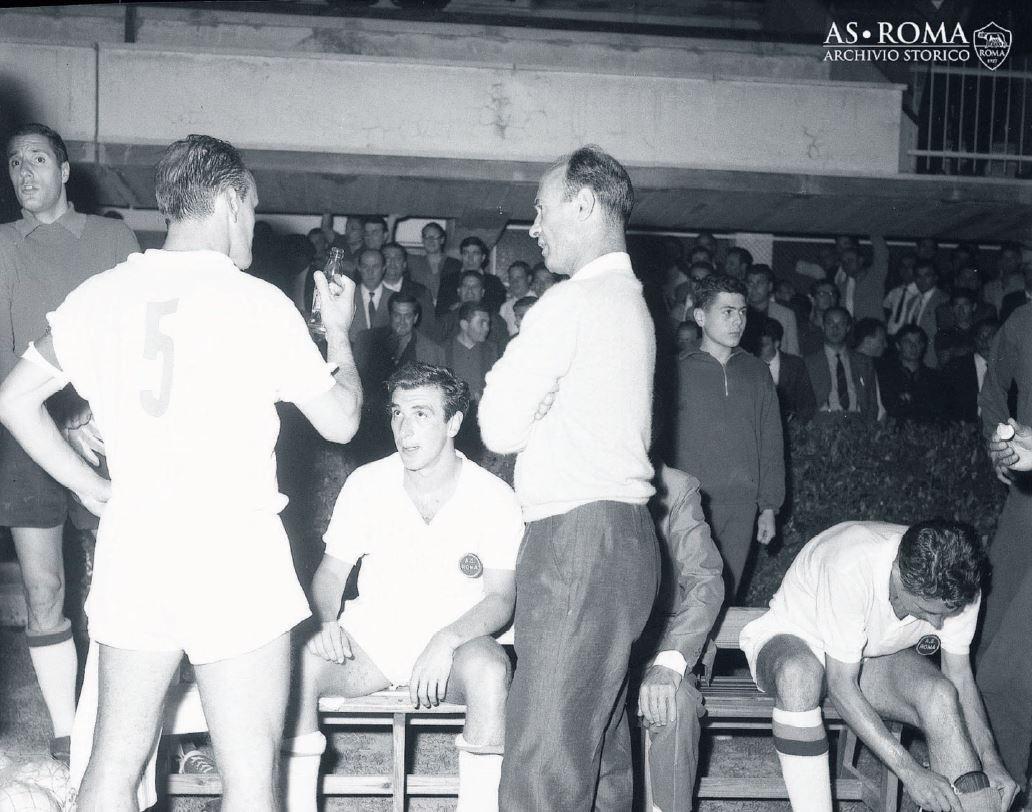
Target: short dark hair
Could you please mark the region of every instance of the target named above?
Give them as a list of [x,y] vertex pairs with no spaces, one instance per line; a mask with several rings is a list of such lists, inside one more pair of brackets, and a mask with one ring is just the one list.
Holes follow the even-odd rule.
[[916,596],[944,601],[952,610],[973,603],[989,570],[987,555],[973,527],[965,523],[941,519],[932,519],[914,524],[904,533],[898,549],[897,560],[901,581],[906,590]]
[[386,385],[389,400],[393,398],[394,392],[399,389],[409,390],[427,386],[437,387],[442,393],[444,404],[444,416],[447,421],[456,413],[468,414],[471,402],[471,396],[468,384],[456,376],[446,367],[419,362],[409,362],[394,372],[388,379]]
[[434,221],[430,221],[424,225],[421,229],[421,236],[425,235],[426,230],[431,227],[435,228],[440,232],[443,237],[447,236],[445,229],[438,223]]
[[489,308],[482,302],[464,302],[459,307],[457,313],[459,322],[465,321],[469,321],[476,312],[483,312],[490,318],[491,313]]
[[36,122],[30,122],[19,126],[10,133],[7,143],[8,150],[14,138],[22,136],[37,135],[46,138],[59,164],[69,162],[67,147],[61,136],[53,129],[43,124]]
[[716,274],[705,278],[696,283],[694,308],[706,310],[715,302],[721,293],[737,294],[746,297],[747,289],[744,283],[739,279],[723,274]]
[[169,221],[176,222],[207,217],[214,212],[215,199],[227,189],[233,189],[242,200],[254,190],[254,182],[237,149],[229,143],[207,135],[192,134],[169,145],[164,152],[155,169],[155,195],[160,213]]
[[692,320],[686,320],[680,322],[677,326],[678,331],[684,328],[692,329],[696,334],[701,336],[702,330],[698,323]]
[[359,266],[360,265],[363,257],[368,254],[374,254],[380,257],[381,263],[385,265],[385,258],[381,249],[369,248],[365,248],[359,252],[358,259]]
[[484,284],[484,276],[482,272],[474,270],[466,270],[460,275],[459,284],[460,288],[467,278],[472,277],[477,279],[481,284],[483,288]]
[[728,249],[725,255],[725,258],[734,254],[738,256],[741,262],[747,266],[751,266],[753,263],[753,256],[747,249],[737,246],[735,246]]
[[838,305],[836,305],[826,309],[822,315],[822,323],[831,313],[842,313],[846,318],[848,323],[852,326],[853,320],[852,316],[847,309]]
[[390,241],[382,246],[381,253],[386,251],[388,249],[396,249],[401,251],[402,258],[407,261],[408,254],[406,249],[399,243],[395,241]]
[[769,317],[765,317],[760,332],[761,337],[768,337],[773,341],[782,342],[784,334],[784,329],[780,322],[775,319]]
[[614,158],[596,145],[590,144],[581,147],[555,163],[552,168],[563,170],[563,200],[571,200],[582,188],[590,188],[601,205],[603,211],[615,226],[625,227],[634,206],[634,192],[630,178],[625,168]]
[[537,297],[528,295],[520,298],[513,303],[513,309],[519,308],[522,309],[528,309],[538,301]]
[[938,278],[938,269],[934,261],[927,259],[918,259],[914,267],[914,271],[915,277],[922,268],[930,268]]
[[385,218],[381,216],[367,216],[362,218],[363,230],[366,225],[373,224],[380,225],[383,229],[385,234],[389,233],[389,229]]
[[531,269],[529,264],[522,260],[516,260],[509,265],[508,269],[509,273],[514,268],[518,267],[523,269],[529,278],[531,273]]
[[420,302],[415,296],[405,293],[399,291],[391,294],[388,300],[388,313],[392,313],[395,305],[406,304],[410,304],[414,305],[417,322],[421,315],[422,311]]
[[769,265],[761,263],[750,265],[747,271],[747,275],[763,275],[772,286],[773,286],[776,280],[773,272]]
[[468,236],[460,242],[459,249],[460,253],[466,248],[472,245],[478,246],[485,255],[485,256],[490,252],[483,240],[475,236]]
[[894,338],[897,343],[903,338],[909,335],[917,335],[924,343],[926,348],[928,345],[928,336],[925,330],[916,324],[906,324],[897,331]]
[[966,299],[973,305],[977,305],[979,297],[977,291],[964,287],[956,287],[951,291],[950,302],[952,304],[958,299]]
[[998,331],[1001,326],[1000,320],[996,317],[990,316],[977,321],[972,326],[971,333],[976,335],[978,331],[986,327],[991,327],[995,332]]
[[853,330],[853,336],[854,344],[857,346],[867,338],[875,335],[879,330],[886,331],[886,326],[884,322],[874,317],[866,317],[857,321]]

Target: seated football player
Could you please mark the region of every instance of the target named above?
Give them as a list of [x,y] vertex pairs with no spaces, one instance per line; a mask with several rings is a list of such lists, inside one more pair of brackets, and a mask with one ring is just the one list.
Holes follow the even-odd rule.
[[[343,484],[325,536],[326,551],[312,584],[313,622],[301,658],[284,748],[287,767],[287,806],[290,812],[316,810],[318,769],[326,738],[318,731],[318,700],[321,695],[360,697],[393,686],[406,686],[414,708],[435,706],[444,701],[467,705],[464,731],[459,736],[459,812],[497,811],[510,663],[500,645],[491,636],[511,622],[515,601],[515,559],[524,529],[520,507],[510,487],[455,450],[454,439],[470,406],[469,387],[444,367],[413,363],[399,369],[388,379],[389,415],[397,453],[356,469]],[[344,590],[353,569],[359,564],[358,597],[341,606]]]
[[[933,519],[906,526],[875,522],[845,522],[824,531],[804,546],[789,569],[765,614],[744,627],[739,638],[758,688],[774,697],[773,739],[793,810],[831,812],[828,744],[820,710],[825,689],[849,728],[897,775],[914,801],[925,810],[941,812],[999,812],[1008,808],[1018,789],[1000,759],[971,669],[969,647],[978,622],[980,587],[989,567],[981,543],[970,525]],[[921,729],[928,746],[929,768],[922,766],[888,731],[882,719],[897,720]],[[930,657],[941,651],[940,667]]]

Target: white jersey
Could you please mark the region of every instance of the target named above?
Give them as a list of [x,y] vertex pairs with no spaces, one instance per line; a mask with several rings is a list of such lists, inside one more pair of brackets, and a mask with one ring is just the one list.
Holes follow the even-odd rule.
[[513,570],[524,529],[522,513],[514,492],[507,484],[464,457],[455,492],[427,524],[403,487],[404,468],[398,453],[356,469],[344,483],[325,535],[326,554],[348,563],[362,562],[358,584],[359,596],[346,604],[340,623],[395,685],[407,682],[413,663],[433,634],[454,621],[484,598],[483,570]]
[[[753,622],[769,629],[781,628],[802,638],[814,649],[847,663],[860,662],[862,658],[888,655],[913,646],[926,635],[937,635],[944,651],[960,655],[967,655],[977,624],[981,595],[959,613],[946,619],[941,630],[936,630],[929,622],[911,617],[897,618],[889,602],[890,573],[906,526],[876,522],[846,522],[829,528],[806,544],[795,559],[770,603],[770,613]],[[748,626],[743,631],[743,640],[749,637]]]
[[89,403],[102,434],[112,483],[112,496],[100,521],[95,581],[89,600],[92,627],[97,609],[110,619],[146,598],[147,590],[168,583],[168,599],[174,601],[173,583],[211,599],[251,601],[249,586],[282,590],[277,584],[292,582],[290,615],[308,611],[289,563],[289,550],[277,515],[287,502],[277,488],[274,448],[279,428],[276,401],[302,403],[328,391],[335,384],[299,313],[277,288],[243,273],[225,255],[211,251],[149,250],[79,285],[49,317],[56,357],[63,373]]

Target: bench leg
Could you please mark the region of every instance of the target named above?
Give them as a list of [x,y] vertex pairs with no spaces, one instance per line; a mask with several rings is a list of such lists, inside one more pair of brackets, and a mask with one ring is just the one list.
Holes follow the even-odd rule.
[[[899,780],[895,773],[884,764],[880,764],[880,775],[878,779],[873,779],[862,774],[857,768],[859,742],[854,732],[847,727],[841,734],[840,745],[842,754],[841,763],[844,772],[850,774],[861,783],[864,804],[873,812],[897,812],[899,801]],[[903,725],[897,722],[890,722],[889,727],[890,733],[897,741],[901,741]]]
[[639,724],[639,729],[643,739],[643,745],[642,749],[643,759],[644,804],[644,812],[651,812],[654,806],[653,801],[652,785],[650,763],[650,755],[651,745],[648,730],[644,724]]
[[393,737],[393,772],[392,776],[393,812],[405,812],[407,790],[406,779],[407,775],[406,762],[406,715],[395,713],[393,717],[392,727]]

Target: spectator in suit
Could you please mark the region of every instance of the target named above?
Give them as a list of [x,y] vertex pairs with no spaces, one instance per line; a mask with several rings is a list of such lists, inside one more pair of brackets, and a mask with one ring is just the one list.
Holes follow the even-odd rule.
[[488,340],[497,347],[499,358],[508,343],[509,335],[507,326],[500,316],[490,310],[485,301],[484,276],[478,271],[467,270],[462,273],[458,290],[459,306],[441,317],[438,322],[438,338],[444,345],[461,332],[461,305],[467,303],[482,304],[489,315],[490,334]]
[[382,252],[385,262],[383,284],[389,296],[396,293],[404,294],[416,298],[420,305],[420,329],[423,334],[433,339],[437,337],[437,328],[431,294],[425,286],[409,278],[408,271],[408,255],[406,249],[396,242],[390,242],[383,247]]
[[820,350],[824,343],[823,320],[824,314],[829,308],[837,306],[839,301],[838,287],[830,279],[816,282],[811,289],[812,307],[808,320],[799,325],[800,352],[804,358]]
[[943,418],[946,414],[946,406],[941,378],[937,371],[928,368],[923,362],[927,341],[927,337],[919,326],[911,324],[903,327],[895,337],[896,353],[882,362],[878,368],[878,379],[881,398],[888,416],[900,420],[912,420],[920,422],[932,422]]
[[377,249],[365,249],[360,253],[359,264],[360,284],[356,285],[355,294],[355,315],[350,330],[350,336],[354,341],[360,332],[376,327],[386,326],[390,323],[383,280],[385,271],[385,262],[383,253]]
[[883,304],[888,335],[893,336],[905,324],[914,300],[920,294],[914,281],[915,269],[918,259],[916,253],[908,252],[902,256],[896,270],[897,284],[886,294]]
[[764,317],[777,320],[783,329],[784,338],[782,342],[785,352],[795,355],[799,355],[799,347],[797,325],[794,311],[772,299],[774,276],[769,266],[765,264],[753,264],[746,275],[747,297],[749,309],[749,318],[741,344],[746,350],[756,354],[759,350]]
[[951,419],[967,422],[976,422],[979,416],[978,397],[985,379],[992,343],[1001,323],[994,318],[977,322],[972,331],[974,346],[974,352],[953,357],[944,368],[943,377],[947,395],[947,410]]
[[531,286],[530,266],[525,262],[518,260],[510,265],[508,271],[509,284],[508,289],[508,297],[498,313],[506,324],[510,336],[514,336],[518,331],[514,309],[516,303],[521,299],[527,296],[534,296]]
[[354,281],[358,282],[358,265],[361,252],[366,248],[363,236],[364,232],[364,218],[354,215],[348,216],[346,220],[344,235],[338,234],[332,230],[333,214],[324,214],[323,219],[323,224],[320,228],[332,247],[341,248],[344,252],[343,272]]
[[1003,296],[1000,311],[1000,321],[1005,323],[1014,310],[1032,300],[1032,263],[1027,263],[1021,267],[1024,285],[1022,289],[1012,291]]
[[875,421],[878,415],[877,396],[877,379],[872,361],[865,356],[847,349],[847,341],[853,321],[845,309],[837,306],[825,310],[823,328],[824,341],[821,349],[805,358],[806,365],[820,412],[860,414],[866,420]]
[[458,294],[458,289],[461,282],[460,277],[468,271],[475,271],[481,274],[484,293],[482,300],[492,314],[497,314],[506,297],[506,289],[499,278],[484,271],[489,254],[488,246],[479,237],[469,236],[462,240],[460,244],[461,270],[442,278],[438,296],[437,311],[439,315],[458,308],[462,301]]
[[[940,326],[935,338],[935,349],[940,367],[944,367],[956,357],[973,353],[973,328],[976,321],[975,310],[979,298],[976,291],[963,288],[955,288],[951,295],[948,308],[940,306],[937,316],[937,321]],[[949,325],[945,325],[947,312]]]
[[362,219],[362,227],[363,243],[366,249],[381,250],[389,239],[389,229],[386,221],[383,217],[377,216],[370,216]]
[[328,251],[331,244],[323,231],[320,227],[314,227],[308,231],[307,238],[312,245],[314,253],[313,258],[313,270],[322,268],[325,263]]
[[782,325],[773,319],[766,319],[761,334],[759,356],[767,365],[777,390],[782,417],[786,420],[794,416],[804,420],[811,420],[817,409],[817,403],[805,364],[802,358],[781,351],[783,332]]
[[851,237],[839,237],[839,267],[834,277],[834,281],[839,291],[839,302],[855,320],[868,317],[879,318],[883,316],[882,303],[885,296],[885,284],[888,271],[888,249],[884,238],[879,235],[872,235],[872,259],[867,265],[863,264],[856,240]]
[[447,238],[445,230],[435,221],[425,224],[421,232],[422,244],[425,252],[424,256],[411,256],[409,263],[409,273],[412,280],[418,282],[428,289],[436,306],[438,302],[439,290],[442,280],[450,274],[461,272],[461,262],[453,257],[448,257],[444,253]]
[[1022,251],[1020,246],[1015,243],[1005,243],[1000,250],[996,267],[992,278],[983,285],[982,294],[983,301],[993,306],[1000,315],[1001,323],[1006,320],[1003,311],[1003,300],[1006,294],[1016,291],[1021,291],[1024,283],[1021,270],[1022,260]]
[[872,318],[866,318],[858,321],[854,327],[852,335],[853,341],[853,347],[856,352],[875,360],[880,358],[884,355],[888,345],[887,333],[885,323],[880,320]]
[[722,558],[714,544],[703,512],[699,480],[681,471],[657,463],[656,492],[648,504],[661,542],[662,574],[659,595],[637,651],[648,658],[638,697],[638,712],[650,737],[650,770],[654,807],[665,812],[691,812],[698,760],[702,703],[693,669],[703,651],[708,635],[723,604]]
[[925,334],[928,342],[924,362],[929,367],[934,368],[938,366],[934,348],[935,337],[938,332],[937,307],[949,301],[949,295],[937,287],[939,275],[934,263],[926,259],[919,259],[915,271],[915,284],[920,294],[920,298],[915,298],[906,317],[906,324],[915,324],[921,327]]
[[533,293],[539,298],[558,281],[555,274],[548,270],[544,263],[539,263],[532,268],[532,279],[531,288]]
[[728,249],[724,263],[723,272],[727,275],[740,280],[744,282],[749,269],[753,263],[753,258],[751,253],[746,249],[736,246]]

